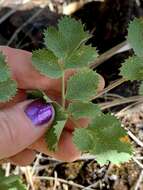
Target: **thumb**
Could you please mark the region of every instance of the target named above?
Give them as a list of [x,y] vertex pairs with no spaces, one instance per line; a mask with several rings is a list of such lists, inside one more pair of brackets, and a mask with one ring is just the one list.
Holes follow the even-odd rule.
[[7,158],[16,154],[20,152],[26,148],[40,138],[45,132],[48,127],[50,127],[54,117],[54,109],[52,105],[43,101],[39,100],[35,100],[37,101],[26,101],[18,104],[11,108],[8,108],[0,110],[0,159]]

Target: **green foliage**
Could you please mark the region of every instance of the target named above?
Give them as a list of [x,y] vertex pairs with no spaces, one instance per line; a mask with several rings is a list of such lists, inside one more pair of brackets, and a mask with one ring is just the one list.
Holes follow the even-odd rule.
[[19,177],[15,175],[10,175],[12,176],[5,177],[5,174],[3,170],[1,168],[0,170],[0,189],[3,190],[26,190],[26,186],[24,185]]
[[82,102],[74,102],[70,104],[68,108],[68,111],[73,117],[74,118],[76,119],[88,117],[91,118],[95,118],[95,117],[100,115],[101,113],[101,111],[98,105],[94,104],[90,102],[86,103]]
[[61,77],[63,72],[62,73],[61,65],[60,65],[58,60],[52,52],[46,49],[41,49],[43,50],[37,50],[33,52],[32,57],[32,63],[40,73],[50,77],[53,78],[57,78]]
[[125,79],[130,80],[143,80],[143,59],[139,57],[135,56],[131,57],[130,57],[126,60],[125,61],[122,66],[121,68],[121,72],[120,73]]
[[16,95],[17,91],[17,83],[13,80],[10,79],[6,81],[0,83],[0,102],[4,102],[8,101],[13,97]]
[[11,74],[8,66],[5,61],[5,57],[1,52],[0,54],[0,82],[2,82],[8,80],[11,76]]
[[0,54],[0,102],[4,102],[9,101],[13,97],[16,95],[17,91],[17,85],[16,81],[12,80],[11,77],[10,69],[9,68],[5,61],[5,57],[1,52]]
[[87,68],[79,71],[68,80],[67,87],[66,97],[68,100],[72,100],[87,101],[92,100],[95,95],[97,94],[97,90],[99,81],[99,77],[97,73],[96,72],[91,70]]
[[47,130],[45,137],[48,147],[48,148],[50,151],[54,151],[57,150],[58,146],[58,143],[64,127],[66,120],[62,120],[64,121],[57,121],[57,123],[52,126],[49,130]]
[[[90,124],[88,128],[79,128],[75,130],[74,135],[74,142],[78,148],[85,152],[88,151],[92,154],[95,154],[97,160],[100,164],[104,164],[108,162],[106,161],[110,161],[113,163],[118,164],[122,162],[127,161],[131,158],[132,154],[132,152],[130,144],[126,138],[126,133],[124,129],[121,126],[120,122],[113,116],[108,114],[106,115],[103,114],[95,118],[91,125]],[[86,143],[85,144],[84,139],[86,139]]]
[[94,59],[96,59],[98,55],[95,48],[94,48],[90,46],[88,46],[82,45],[82,46],[77,49],[78,50],[73,51],[71,55],[68,57],[67,58],[65,61],[65,67],[66,69],[75,68],[80,68],[88,66],[88,65],[94,61],[96,60]]
[[[102,164],[106,163],[108,161],[118,164],[129,160],[132,155],[131,145],[126,136],[126,131],[122,128],[120,122],[115,117],[108,114],[104,115],[98,106],[98,105],[91,103],[92,99],[97,95],[99,84],[99,75],[94,71],[89,68],[90,63],[95,62],[98,55],[95,47],[86,44],[87,40],[92,36],[88,32],[84,31],[84,26],[78,21],[69,17],[62,17],[59,21],[57,28],[55,27],[49,27],[44,33],[44,38],[45,48],[39,50],[33,51],[32,58],[32,64],[36,70],[40,72],[41,74],[54,79],[61,78],[62,85],[61,90],[61,105],[48,98],[45,92],[38,89],[34,92],[28,91],[29,97],[36,98],[43,98],[46,102],[50,102],[53,104],[55,111],[55,118],[51,127],[47,131],[45,137],[49,150],[56,151],[58,147],[58,143],[60,139],[66,123],[68,119],[73,120],[74,118],[75,127],[78,126],[73,133],[73,140],[76,145],[81,151],[95,154],[98,162]],[[11,99],[16,93],[17,83],[11,79],[11,74],[9,69],[5,62],[5,57],[0,54],[0,101],[5,102]],[[142,79],[143,70],[141,57],[134,56],[134,57],[127,59],[121,70],[121,74],[124,78],[129,80]],[[76,120],[82,118],[90,118],[90,125],[86,128],[82,128]],[[68,78],[67,84],[65,84],[65,72],[70,68],[76,69],[76,73]],[[137,55],[141,55],[135,45],[134,45]],[[132,34],[129,38],[131,44],[136,44],[132,42]],[[13,180],[12,184],[16,184],[18,188],[18,182]],[[24,190],[20,187],[19,185],[19,190]],[[2,182],[3,187],[1,189],[6,185]],[[131,26],[129,32],[132,31]],[[141,36],[138,30],[139,37]]]
[[53,104],[55,112],[55,116],[54,120],[53,125],[49,130],[47,130],[45,137],[46,143],[47,141],[48,149],[52,151],[53,151],[57,150],[58,142],[62,133],[65,124],[67,119],[67,115],[61,106],[54,102],[53,103]]
[[45,32],[44,36],[46,37],[44,38],[46,47],[53,52],[56,56],[62,60],[63,60],[72,53],[72,51],[78,48],[81,43],[89,38],[91,36],[86,32],[85,32],[83,27],[82,24],[75,20],[71,18],[67,17],[64,17],[59,21],[58,26],[59,31],[57,29],[53,27],[49,27]]
[[131,22],[130,22],[128,30],[128,35],[127,39],[131,46],[135,52],[135,54],[139,56],[139,57],[143,57],[143,19],[141,18],[136,18]]

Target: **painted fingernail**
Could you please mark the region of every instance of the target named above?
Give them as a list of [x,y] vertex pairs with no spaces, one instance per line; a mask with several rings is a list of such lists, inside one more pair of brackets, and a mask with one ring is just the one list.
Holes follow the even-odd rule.
[[54,113],[53,106],[49,103],[44,103],[46,102],[41,100],[37,100],[32,102],[26,107],[25,112],[26,114],[35,126],[43,125],[44,124],[49,122],[52,118]]

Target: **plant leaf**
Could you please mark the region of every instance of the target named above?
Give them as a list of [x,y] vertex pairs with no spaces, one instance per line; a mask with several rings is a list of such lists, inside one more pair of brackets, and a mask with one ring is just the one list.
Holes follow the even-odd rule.
[[4,172],[1,168],[0,171],[0,189],[3,190],[26,190],[26,186],[24,185],[22,181],[19,177],[20,176],[13,175],[9,175],[11,176],[6,177]]
[[0,102],[4,102],[8,101],[13,98],[16,94],[17,92],[17,83],[13,80],[9,79],[9,80],[2,82],[0,82]]
[[141,18],[136,18],[131,22],[130,22],[128,30],[128,35],[127,39],[133,49],[138,56],[143,57],[143,19]]
[[98,105],[96,104],[94,104],[90,102],[86,103],[82,102],[74,102],[70,104],[68,108],[68,112],[70,112],[75,119],[77,119],[85,117],[95,118],[95,117],[100,115],[102,113]]
[[92,148],[93,140],[94,140],[92,135],[84,128],[76,128],[74,133],[73,140],[74,144],[77,146],[80,151],[87,152],[91,152],[89,151],[93,149]]
[[125,61],[122,65],[121,69],[120,70],[120,75],[122,75],[125,79],[130,80],[143,80],[143,59],[139,57],[135,56],[131,57],[130,57],[127,59]]
[[69,55],[74,49],[75,51],[75,48],[79,47],[80,43],[90,38],[92,36],[86,31],[84,31],[84,26],[81,22],[76,20],[73,18],[66,16],[64,18],[63,16],[61,20],[60,18],[58,25],[59,31],[64,37],[64,39],[68,46],[68,51]]
[[5,59],[7,58],[0,52],[0,82],[2,82],[8,80],[11,76],[10,70],[7,64],[6,63]]
[[88,66],[88,65],[94,61],[96,60],[94,59],[96,59],[98,55],[96,50],[95,48],[90,46],[82,45],[82,46],[77,49],[77,50],[72,52],[72,54],[68,57],[67,58],[65,61],[65,67],[66,69],[75,68],[80,68]]
[[[101,164],[105,164],[108,162],[106,161],[111,161],[113,163],[118,164],[129,160],[132,156],[132,150],[131,145],[126,135],[125,131],[121,126],[120,122],[113,116],[109,114],[106,115],[102,114],[94,119],[94,122],[87,128],[75,129],[73,140],[77,147],[83,151],[84,151],[83,147],[85,147],[85,151],[89,151],[89,153],[94,154],[96,157],[97,161]],[[87,142],[86,143],[90,145],[88,150],[88,149],[85,145],[83,146],[84,141],[83,139],[85,138]],[[80,133],[82,133],[82,137],[80,137]],[[82,132],[85,130],[87,132]],[[87,135],[87,140],[86,138]]]
[[53,151],[57,150],[58,143],[62,132],[65,125],[66,120],[62,120],[64,121],[57,121],[57,123],[51,127],[51,128],[47,130],[45,137],[47,145],[48,145],[48,149],[51,151]]
[[42,50],[37,50],[33,52],[32,57],[32,63],[35,68],[42,74],[43,74],[52,78],[57,78],[61,77],[63,72],[61,68],[61,66],[58,61],[58,60],[51,51],[44,49],[40,49]]
[[44,39],[46,47],[52,51],[57,57],[63,60],[70,54],[72,53],[72,51],[76,49],[80,44],[80,43],[86,39],[87,39],[91,36],[86,32],[84,32],[84,29],[82,24],[74,19],[69,17],[63,17],[59,20],[58,27],[59,31],[54,27],[50,27],[45,31],[44,35]]
[[49,150],[54,151],[57,149],[58,142],[59,140],[64,127],[67,119],[67,115],[61,106],[59,105],[55,102],[52,103],[52,104],[54,108],[55,112],[55,115],[53,124],[51,128],[47,130],[45,137],[46,142],[48,146],[48,148]]
[[87,68],[88,69],[85,69],[81,70],[71,77],[70,78],[67,83],[67,87],[66,98],[69,100],[89,101],[90,100],[97,94],[97,90],[98,86],[99,78],[98,74],[94,71],[91,70]]
[[44,36],[44,40],[46,47],[50,50],[59,58],[64,59],[64,58],[67,54],[67,45],[64,39],[64,36],[60,33],[58,31],[55,27],[48,27],[46,31],[45,29]]

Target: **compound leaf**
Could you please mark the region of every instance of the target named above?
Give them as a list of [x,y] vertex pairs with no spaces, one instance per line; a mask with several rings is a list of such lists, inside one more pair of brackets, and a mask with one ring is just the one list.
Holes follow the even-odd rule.
[[130,22],[128,30],[128,38],[127,36],[128,41],[135,52],[136,54],[137,55],[141,57],[143,57],[143,19],[141,18],[136,18],[131,22]]
[[69,100],[89,101],[90,100],[96,95],[98,86],[99,78],[98,74],[94,71],[91,70],[87,68],[88,69],[83,69],[79,71],[69,79],[67,83],[67,87],[66,98]]
[[98,55],[96,50],[95,48],[90,46],[82,45],[82,46],[77,49],[77,50],[72,52],[72,54],[68,57],[67,58],[65,61],[65,67],[66,69],[73,68],[80,68],[88,66],[88,65],[94,61],[96,60],[94,59],[96,59]]
[[10,79],[9,80],[2,82],[0,82],[0,102],[4,102],[8,101],[13,98],[16,94],[17,90],[17,84],[14,80]]
[[136,56],[132,56],[134,57],[130,57],[127,59],[125,61],[122,65],[121,70],[120,68],[120,73],[125,79],[130,80],[143,80],[143,58],[142,58]]
[[70,112],[72,114],[73,118],[77,119],[85,117],[94,118],[97,116],[98,116],[102,113],[98,105],[96,104],[94,104],[90,102],[86,103],[82,102],[74,102],[70,104],[68,108],[68,112]]
[[[126,135],[125,131],[121,126],[120,122],[113,116],[108,114],[106,115],[102,114],[94,119],[94,122],[87,128],[82,129],[82,134],[82,138],[80,135],[80,131],[81,129],[75,129],[73,140],[77,147],[83,151],[85,146],[85,151],[89,150],[89,153],[94,154],[96,157],[97,161],[101,164],[105,164],[108,162],[106,161],[111,161],[113,163],[118,164],[129,160],[132,156],[132,150],[131,145]],[[85,140],[75,140],[78,139],[82,139],[86,139],[86,143],[90,145],[88,150],[86,146],[83,144]],[[85,132],[83,132],[83,131],[87,131]],[[87,135],[87,140],[86,138]]]
[[0,82],[2,82],[8,80],[11,76],[10,70],[7,64],[6,63],[5,59],[7,58],[1,53],[0,54]]
[[58,78],[62,76],[62,72],[63,72],[61,68],[61,66],[58,61],[58,60],[52,52],[46,49],[40,49],[42,50],[37,50],[33,52],[32,57],[32,63],[35,68],[42,74],[43,74],[52,78]]

